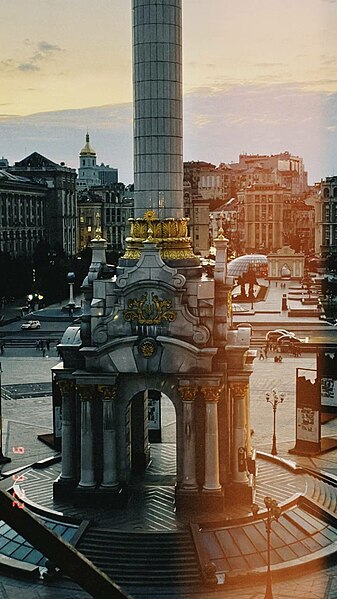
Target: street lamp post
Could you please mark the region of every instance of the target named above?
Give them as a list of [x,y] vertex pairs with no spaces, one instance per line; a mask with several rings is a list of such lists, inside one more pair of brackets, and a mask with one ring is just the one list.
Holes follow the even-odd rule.
[[271,393],[266,391],[265,397],[267,402],[271,404],[273,409],[273,436],[271,454],[273,455],[277,455],[276,438],[276,417],[277,407],[279,403],[283,403],[285,397],[284,393],[280,393],[274,388]]
[[2,381],[1,377],[2,373],[2,366],[0,361],[0,464],[5,464],[11,462],[11,458],[7,457],[3,455],[2,446],[2,400],[1,402],[2,394]]
[[[276,500],[268,496],[264,497],[264,501],[267,511],[266,517],[262,519],[265,525],[267,541],[267,571],[266,586],[265,595],[264,599],[273,599],[272,587],[271,566],[271,543],[270,539],[271,535],[272,523],[274,521],[278,521],[282,511],[278,505]],[[251,505],[251,510],[255,519],[259,511],[259,506],[255,503]]]

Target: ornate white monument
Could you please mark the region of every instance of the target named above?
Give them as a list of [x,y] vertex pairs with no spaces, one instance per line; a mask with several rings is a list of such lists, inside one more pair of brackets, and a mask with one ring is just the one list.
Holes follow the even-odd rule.
[[104,240],[99,229],[92,243],[92,263],[82,288],[85,296],[84,314],[80,325],[67,330],[59,346],[64,362],[53,369],[57,388],[62,397],[62,473],[54,485],[54,494],[78,501],[97,501],[100,497],[112,504],[126,494],[134,473],[147,468],[151,450],[148,439],[148,392],[164,393],[174,405],[176,416],[176,500],[178,509],[223,512],[227,501],[252,501],[254,467],[250,442],[249,407],[249,381],[255,352],[250,349],[250,328],[231,329],[230,292],[233,281],[227,274],[227,241],[220,230],[215,243],[217,250],[214,279],[205,277],[193,252],[188,234],[188,221],[183,216],[182,171],[181,0],[133,0],[133,34],[135,124],[135,197],[136,217],[132,222],[125,255],[120,260],[116,276],[112,278],[106,265]]

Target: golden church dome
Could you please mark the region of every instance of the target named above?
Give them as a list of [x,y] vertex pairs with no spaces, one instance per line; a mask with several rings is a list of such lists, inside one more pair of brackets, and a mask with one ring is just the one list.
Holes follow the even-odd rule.
[[86,137],[86,142],[85,146],[81,149],[80,154],[80,156],[84,156],[82,155],[89,156],[96,156],[96,151],[90,146],[89,139],[89,135],[87,132]]

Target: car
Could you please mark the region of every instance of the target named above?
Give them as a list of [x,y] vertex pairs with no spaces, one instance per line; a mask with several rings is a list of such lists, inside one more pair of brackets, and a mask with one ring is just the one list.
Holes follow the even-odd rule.
[[268,331],[266,334],[266,340],[269,341],[276,341],[283,335],[287,335],[293,337],[295,337],[295,334],[286,330],[282,329],[276,329],[274,330]]
[[232,303],[232,311],[235,312],[249,312],[249,309],[247,307],[240,304],[234,303]]
[[26,321],[28,322],[24,323],[21,325],[21,329],[25,330],[26,329],[39,329],[41,325],[40,326],[40,321]]
[[288,335],[282,335],[277,339],[277,343],[281,345],[282,344],[290,344],[288,345],[294,344],[298,344],[302,342],[302,340],[292,334],[292,335],[286,334]]

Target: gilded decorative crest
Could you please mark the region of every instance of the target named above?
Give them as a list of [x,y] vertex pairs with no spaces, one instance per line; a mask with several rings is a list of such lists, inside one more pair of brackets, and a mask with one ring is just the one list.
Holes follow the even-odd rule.
[[155,294],[151,292],[151,300],[148,299],[148,293],[144,293],[140,298],[134,299],[129,299],[128,302],[127,308],[123,313],[125,321],[130,322],[134,321],[141,325],[155,325],[164,322],[173,322],[176,318],[176,312],[170,309],[172,306],[172,301],[167,299],[161,299]]
[[154,210],[147,210],[144,215],[144,219],[147,221],[151,221],[155,219],[156,218],[156,214]]
[[149,358],[151,357],[155,354],[156,350],[156,346],[155,342],[151,339],[144,339],[139,345],[139,350],[145,358]]

